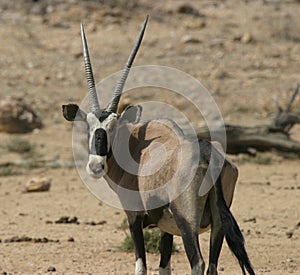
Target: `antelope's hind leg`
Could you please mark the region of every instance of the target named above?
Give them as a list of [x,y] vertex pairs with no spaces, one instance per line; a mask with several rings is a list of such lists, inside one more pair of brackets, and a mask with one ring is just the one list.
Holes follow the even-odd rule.
[[210,238],[209,259],[209,266],[207,271],[207,275],[217,275],[218,273],[217,271],[218,261],[222,246],[224,238],[224,234],[220,217],[217,207],[216,202],[216,194],[214,188],[210,191],[208,201],[211,213],[211,231]]
[[205,205],[207,199],[207,195],[200,197],[198,196],[198,192],[194,192],[193,188],[192,188],[184,193],[172,203],[171,207],[170,207],[177,225],[180,230],[184,245],[185,250],[191,267],[191,275],[204,275],[205,268],[205,264],[200,248],[198,235],[199,233],[201,218],[203,214]]
[[159,274],[162,275],[170,275],[171,273],[171,257],[173,245],[173,235],[170,234],[162,231],[161,240],[160,250],[161,256],[159,268]]

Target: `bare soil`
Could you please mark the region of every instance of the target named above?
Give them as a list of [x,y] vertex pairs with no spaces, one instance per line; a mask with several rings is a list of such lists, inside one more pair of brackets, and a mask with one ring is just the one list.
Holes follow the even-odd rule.
[[[277,110],[272,99],[274,95],[285,106],[295,85],[299,81],[300,57],[300,1],[237,1],[185,1],[101,1],[80,1],[76,0],[60,1],[13,1],[5,0],[0,2],[0,73],[1,77],[0,96],[15,95],[20,96],[34,108],[43,121],[45,128],[25,135],[0,134],[0,163],[37,157],[47,160],[44,165],[33,165],[1,170],[0,185],[0,274],[105,274],[134,274],[134,254],[118,252],[117,248],[126,235],[119,227],[124,219],[122,210],[113,208],[97,200],[82,183],[74,165],[72,153],[72,125],[63,120],[60,105],[71,102],[80,103],[87,91],[81,55],[81,44],[79,34],[79,21],[84,22],[91,52],[95,77],[98,81],[121,69],[146,14],[151,15],[144,41],[135,65],[155,64],[174,67],[195,77],[211,92],[227,122],[246,126],[270,122]],[[300,274],[300,190],[299,159],[281,156],[275,153],[265,153],[253,159],[246,156],[228,156],[238,165],[240,174],[233,203],[232,210],[244,234],[247,248],[257,274]],[[225,243],[219,261],[219,274],[242,274],[237,263]],[[36,176],[52,178],[51,191],[35,193],[23,193],[24,183]],[[173,274],[189,274],[189,266],[180,238],[174,238],[180,251],[172,256]],[[8,151],[6,144],[17,137],[27,140],[35,146],[35,156],[26,156]],[[159,255],[147,254],[149,274],[158,274]],[[208,258],[209,234],[205,233],[200,237],[203,255]],[[54,223],[64,216],[75,218],[71,223]],[[300,140],[300,127],[292,129],[292,138]],[[299,96],[294,105],[294,110],[300,110]],[[45,165],[56,160],[58,165]]]

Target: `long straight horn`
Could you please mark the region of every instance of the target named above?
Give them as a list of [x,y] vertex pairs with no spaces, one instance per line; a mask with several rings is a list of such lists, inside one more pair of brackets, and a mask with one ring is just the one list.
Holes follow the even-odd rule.
[[121,76],[113,93],[112,98],[112,99],[109,105],[108,110],[114,113],[116,113],[119,101],[129,72],[134,60],[142,41],[143,36],[145,31],[149,16],[147,14],[147,16],[144,22],[137,40],[126,63]]
[[100,112],[100,106],[98,100],[92,69],[91,63],[90,60],[88,48],[84,31],[83,25],[81,22],[80,28],[81,32],[81,36],[83,51],[84,62],[89,92],[89,97],[90,111],[95,114],[99,114]]

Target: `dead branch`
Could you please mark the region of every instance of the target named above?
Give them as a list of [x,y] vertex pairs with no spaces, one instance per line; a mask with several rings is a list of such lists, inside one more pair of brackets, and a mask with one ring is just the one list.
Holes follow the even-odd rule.
[[[275,102],[278,109],[278,113],[274,120],[270,125],[259,125],[252,127],[248,127],[226,124],[225,126],[227,137],[227,152],[231,154],[246,153],[253,155],[257,151],[265,151],[276,150],[280,152],[294,153],[300,156],[300,142],[290,139],[290,131],[295,124],[300,124],[300,114],[294,113],[291,112],[291,107],[299,92],[300,86],[300,82],[296,87],[288,104],[284,110],[276,98],[275,97]],[[202,138],[210,139],[210,134],[207,127],[203,127],[197,130],[197,135],[199,139],[204,139]]]

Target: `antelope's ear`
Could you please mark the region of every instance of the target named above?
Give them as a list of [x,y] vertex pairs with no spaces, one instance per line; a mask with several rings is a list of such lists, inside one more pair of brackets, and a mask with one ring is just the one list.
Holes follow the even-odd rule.
[[86,113],[79,108],[78,105],[74,104],[70,104],[66,105],[62,105],[62,110],[64,118],[69,121],[86,121]]
[[127,107],[126,108],[122,113],[118,121],[118,125],[119,124],[126,122],[124,123],[131,123],[135,124],[139,122],[141,118],[142,112],[142,107],[139,105],[134,105],[136,106],[131,105]]

